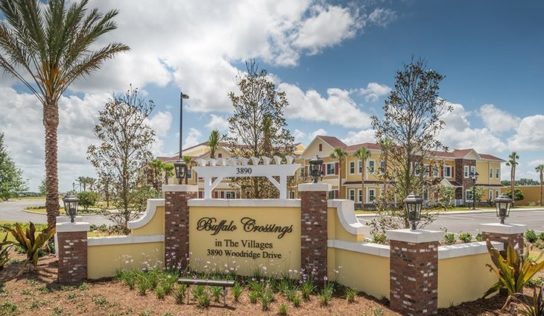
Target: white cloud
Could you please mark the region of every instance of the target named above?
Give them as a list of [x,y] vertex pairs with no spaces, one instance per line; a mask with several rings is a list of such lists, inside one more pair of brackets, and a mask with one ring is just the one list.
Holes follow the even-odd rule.
[[357,13],[352,12],[349,8],[344,8],[336,6],[328,5],[326,6],[314,6],[314,15],[305,20],[302,24],[294,42],[294,46],[299,48],[308,49],[310,53],[314,54],[325,47],[332,46],[339,43],[345,39],[353,37],[358,29],[362,27],[362,23],[358,19]]
[[485,125],[490,131],[495,132],[502,132],[510,130],[517,128],[520,122],[520,118],[513,115],[504,111],[499,109],[492,104],[486,104],[482,106],[481,105],[479,113]]
[[161,155],[161,156],[166,154],[164,150],[165,139],[171,127],[172,121],[172,114],[169,112],[161,112],[163,111],[157,113],[147,120],[149,126],[155,131],[156,135],[156,140],[151,149],[155,155]]
[[443,144],[447,146],[451,149],[458,148],[473,148],[479,152],[486,153],[499,152],[507,149],[505,142],[495,135],[487,128],[472,128],[468,118],[472,113],[466,111],[463,105],[447,102],[447,104],[453,108],[453,111],[444,114],[442,118],[446,124],[444,129],[440,132],[439,137]]
[[544,149],[544,115],[534,115],[526,117],[521,120],[519,125],[516,130],[515,134],[510,138],[508,142],[510,149],[515,151],[520,150],[535,151]]
[[185,141],[183,145],[183,148],[190,147],[196,145],[200,143],[200,140],[199,140],[202,135],[202,134],[199,130],[194,128],[190,128],[188,136],[185,139]]
[[345,90],[333,88],[327,90],[328,97],[324,98],[316,90],[309,90],[304,92],[298,87],[294,85],[286,83],[280,83],[279,89],[285,91],[290,105],[286,109],[285,113],[288,118],[298,119],[312,121],[320,121],[327,122],[331,124],[354,128],[365,128],[370,126],[371,120],[369,115],[361,111],[351,97],[349,92]]
[[211,130],[217,130],[221,132],[224,132],[228,130],[228,121],[223,117],[218,115],[212,114],[210,116],[210,120],[207,125],[205,126]]
[[378,83],[373,82],[369,82],[371,83],[368,83],[367,88],[362,88],[361,87],[360,92],[364,97],[367,102],[374,102],[378,100],[379,98],[388,94],[391,92],[391,88],[386,85],[382,85]]
[[310,141],[314,139],[317,136],[327,135],[327,131],[321,128],[318,129],[312,132],[308,135]]
[[372,129],[365,129],[367,130],[362,130],[357,132],[355,131],[349,131],[346,137],[342,139],[343,142],[349,145],[369,142],[373,143],[376,142],[375,135],[375,131]]
[[380,26],[384,27],[386,26],[396,19],[397,16],[395,12],[389,9],[377,8],[372,11],[368,17],[368,20],[373,23]]
[[304,142],[306,135],[306,133],[298,129],[295,129],[292,133],[296,143],[303,142]]

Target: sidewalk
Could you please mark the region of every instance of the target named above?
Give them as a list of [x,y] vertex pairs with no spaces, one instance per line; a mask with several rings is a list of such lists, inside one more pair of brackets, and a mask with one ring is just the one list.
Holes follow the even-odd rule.
[[[478,208],[474,210],[458,211],[436,211],[430,212],[430,214],[439,215],[448,215],[469,214],[475,214],[492,213],[496,213],[495,209],[486,208],[484,209],[478,209]],[[524,207],[520,208],[517,208],[511,209],[511,212],[522,211],[543,211],[544,213],[544,207]],[[373,213],[359,214],[355,213],[357,217],[373,217],[377,216],[377,213]]]

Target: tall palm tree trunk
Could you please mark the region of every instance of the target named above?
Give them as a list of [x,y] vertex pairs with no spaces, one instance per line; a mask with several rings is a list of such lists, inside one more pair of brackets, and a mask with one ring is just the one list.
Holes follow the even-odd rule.
[[540,174],[540,206],[543,206],[543,198],[544,192],[543,188],[544,184],[544,173],[541,169]]
[[516,205],[515,204],[515,166],[512,166],[511,175],[511,190],[512,206]]
[[43,109],[45,133],[45,157],[46,179],[46,186],[47,190],[46,199],[47,221],[49,227],[55,227],[56,223],[56,218],[59,214],[58,178],[57,137],[57,130],[59,122],[58,104],[51,102]]
[[364,209],[364,206],[366,201],[365,182],[365,170],[366,160],[364,160],[362,161],[361,180],[362,189],[361,202],[361,208]]

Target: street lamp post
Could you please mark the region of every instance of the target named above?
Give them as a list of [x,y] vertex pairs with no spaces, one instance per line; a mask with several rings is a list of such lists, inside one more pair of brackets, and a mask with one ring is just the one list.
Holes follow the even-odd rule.
[[512,199],[509,198],[503,194],[500,195],[500,196],[495,199],[496,209],[496,216],[500,218],[501,224],[504,224],[505,218],[509,217],[510,209],[512,203]]
[[182,140],[183,108],[183,99],[189,99],[189,96],[180,91],[180,106],[179,129],[179,153],[178,160],[174,164],[176,175],[177,180],[178,178],[178,184],[182,184],[182,179],[185,178],[185,184],[187,184],[187,166],[183,160],[182,144]]
[[472,194],[473,194],[472,198],[473,202],[473,206],[472,209],[475,210],[476,202],[476,182],[479,175],[478,171],[473,173],[471,173],[470,176],[473,182]]
[[71,193],[68,193],[63,199],[65,211],[68,216],[69,214],[72,223],[76,222],[75,221],[75,218],[77,214],[77,211],[79,199]]

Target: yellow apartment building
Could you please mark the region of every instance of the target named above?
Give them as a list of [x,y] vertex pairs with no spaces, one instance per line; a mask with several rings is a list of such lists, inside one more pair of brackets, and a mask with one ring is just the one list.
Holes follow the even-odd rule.
[[[298,176],[302,178],[307,178],[309,167],[309,160],[318,156],[324,161],[322,181],[331,185],[330,198],[341,198],[353,200],[357,204],[371,205],[376,198],[380,195],[383,188],[383,184],[379,176],[384,163],[380,146],[374,143],[367,143],[348,145],[337,138],[332,136],[316,136],[301,154],[297,161],[303,166]],[[429,173],[424,177],[437,181],[442,185],[451,187],[455,193],[455,205],[464,205],[472,203],[473,181],[470,176],[476,171],[478,175],[475,186],[483,189],[482,202],[490,202],[500,194],[501,164],[504,160],[489,154],[479,153],[472,149],[460,149],[451,151],[439,151],[433,153],[433,164],[425,165],[423,171]],[[368,148],[372,156],[366,161],[365,186],[365,201],[362,201],[363,195],[361,190],[362,162],[353,156],[360,147]],[[336,148],[341,148],[349,154],[340,169],[339,161],[330,157],[332,152]],[[428,200],[432,199],[425,191],[424,199]],[[293,198],[296,194],[293,189],[290,194]]]

